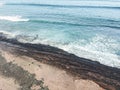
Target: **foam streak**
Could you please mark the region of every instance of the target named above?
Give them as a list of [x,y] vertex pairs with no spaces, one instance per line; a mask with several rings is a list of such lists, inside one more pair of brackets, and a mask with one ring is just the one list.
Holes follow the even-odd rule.
[[0,16],[0,20],[5,20],[14,22],[25,21],[29,21],[29,19],[25,19],[21,17],[23,16]]

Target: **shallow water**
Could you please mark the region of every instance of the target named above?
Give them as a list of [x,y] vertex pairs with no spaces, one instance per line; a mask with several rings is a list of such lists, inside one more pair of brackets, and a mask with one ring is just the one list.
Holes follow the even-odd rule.
[[53,46],[58,47],[64,50],[77,55],[78,56],[98,61],[103,64],[116,67],[120,67],[120,13],[120,0],[106,0],[108,1],[100,0],[59,0],[61,1],[55,0],[31,0],[27,1],[23,0],[2,0],[0,3],[0,32],[3,32],[8,34],[13,37],[17,37],[18,40],[23,42],[38,43],[47,44]]

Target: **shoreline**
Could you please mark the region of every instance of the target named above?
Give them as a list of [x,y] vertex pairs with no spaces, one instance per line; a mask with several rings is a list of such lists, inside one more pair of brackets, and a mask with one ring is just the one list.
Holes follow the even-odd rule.
[[98,62],[87,59],[81,58],[74,55],[66,52],[60,49],[45,45],[40,44],[36,44],[22,43],[19,42],[15,39],[7,39],[5,36],[1,35],[0,36],[0,49],[4,51],[8,51],[12,53],[14,53],[19,56],[26,56],[32,58],[37,61],[45,64],[53,66],[66,71],[69,74],[75,77],[79,77],[79,78],[87,80],[91,80],[93,81],[103,88],[109,90],[119,90],[120,88],[120,69],[108,66],[103,65]]

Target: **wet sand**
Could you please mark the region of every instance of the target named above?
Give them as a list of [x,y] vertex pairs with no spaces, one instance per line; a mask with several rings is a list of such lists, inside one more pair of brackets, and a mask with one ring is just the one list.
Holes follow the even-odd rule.
[[[29,90],[39,90],[36,88],[40,88],[41,86],[39,85],[35,82],[44,81],[44,83],[41,87],[47,88],[45,87],[48,86],[48,89],[51,90],[82,90],[80,89],[87,90],[105,90],[103,89],[112,90],[120,90],[120,69],[115,68],[106,66],[101,64],[97,62],[92,61],[87,59],[81,58],[74,55],[66,52],[60,49],[59,49],[49,46],[38,44],[31,44],[25,43],[27,44],[21,43],[19,42],[14,39],[8,39],[2,36],[1,38],[0,36],[0,52],[2,56],[7,61],[4,63],[11,63],[7,66],[15,65],[18,69],[18,66],[22,72],[27,72],[26,75],[27,76],[31,75],[32,78],[29,78],[33,80],[28,80],[29,82],[32,81],[36,81],[29,84],[31,85],[26,84],[26,85],[21,85],[22,82],[20,82],[21,80],[15,77],[9,76],[9,78],[11,78],[15,79],[16,82],[17,80],[17,84],[24,89],[27,85],[27,88]],[[25,76],[21,74],[20,76],[26,78]],[[4,74],[4,76],[8,78],[8,76],[5,76]],[[11,70],[10,68],[9,72]],[[45,90],[47,90],[46,89],[42,89]]]

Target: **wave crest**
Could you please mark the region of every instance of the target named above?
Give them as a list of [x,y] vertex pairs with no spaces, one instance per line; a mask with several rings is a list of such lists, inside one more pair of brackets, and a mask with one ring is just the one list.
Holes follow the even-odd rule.
[[0,16],[0,20],[5,20],[14,22],[25,21],[29,21],[29,19],[22,18],[22,16]]

